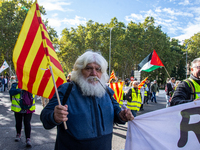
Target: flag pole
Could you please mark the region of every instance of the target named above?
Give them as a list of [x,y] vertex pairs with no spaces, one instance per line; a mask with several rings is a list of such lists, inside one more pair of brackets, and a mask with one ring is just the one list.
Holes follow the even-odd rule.
[[[58,93],[57,87],[55,81],[52,69],[53,68],[49,65],[50,70],[52,77],[55,89],[56,97],[57,95],[58,104],[61,105],[60,99]],[[66,122],[63,122],[65,129],[67,129],[67,127]]]
[[169,77],[170,78],[171,78],[166,68],[165,67],[164,65],[164,67],[165,69]]

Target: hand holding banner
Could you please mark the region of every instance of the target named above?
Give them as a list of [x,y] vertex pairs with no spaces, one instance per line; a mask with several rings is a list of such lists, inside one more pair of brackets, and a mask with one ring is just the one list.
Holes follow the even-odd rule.
[[179,105],[162,109],[148,113],[138,116],[132,121],[128,121],[128,127],[126,139],[125,150],[155,150],[195,150],[200,149],[200,101],[191,102]]

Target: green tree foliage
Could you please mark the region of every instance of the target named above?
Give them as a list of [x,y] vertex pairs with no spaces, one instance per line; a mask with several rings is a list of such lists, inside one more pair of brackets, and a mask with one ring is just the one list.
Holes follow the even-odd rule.
[[[181,80],[185,78],[185,52],[187,47],[188,55],[188,62],[191,62],[194,58],[199,57],[199,39],[200,33],[196,34],[192,37],[184,41],[184,46],[180,45],[178,40],[174,39],[170,40],[166,33],[161,30],[161,26],[155,26],[155,22],[153,17],[146,17],[143,23],[135,23],[130,21],[127,26],[122,22],[119,22],[115,16],[109,23],[103,24],[89,20],[84,27],[84,25],[80,25],[76,28],[66,29],[68,28],[63,29],[62,34],[60,39],[58,39],[57,32],[48,25],[48,20],[44,21],[54,47],[57,52],[60,61],[64,71],[67,74],[72,71],[75,60],[88,49],[96,51],[100,51],[109,64],[109,52],[111,49],[111,70],[114,70],[117,76],[122,78],[130,77],[132,72],[137,69],[138,64],[150,53],[155,49],[165,67],[160,68],[150,73],[142,72],[142,78],[148,77],[151,80],[157,79],[159,83],[164,83],[167,77],[172,76]],[[5,58],[9,64],[12,64],[12,52],[27,12],[27,11],[31,6],[33,2],[32,1],[18,0],[0,0],[0,31],[1,29],[0,38],[1,38],[0,43],[0,64],[2,64]],[[40,9],[41,13],[45,15],[45,10],[41,5]],[[166,70],[168,71],[169,75],[167,74]]]
[[[26,15],[26,11],[22,9],[21,10],[22,3],[25,7],[29,8],[31,4],[32,3],[26,3],[23,1],[18,2],[20,1],[14,0],[16,1],[1,1],[0,4],[0,31],[1,29],[0,38],[0,45],[1,61],[0,59],[1,65],[5,58],[10,66],[11,63],[12,65],[12,52],[17,39],[19,33],[23,22]],[[21,3],[21,7],[20,5]]]
[[[114,70],[117,75],[118,76],[123,78],[132,76],[131,75],[132,70],[136,70],[139,63],[150,53],[155,49],[158,55],[164,64],[165,68],[161,68],[149,73],[142,72],[142,78],[148,77],[152,80],[157,79],[159,83],[164,83],[167,77],[169,77],[166,71],[167,70],[169,74],[181,79],[184,77],[178,74],[183,73],[185,68],[183,67],[177,70],[178,66],[184,64],[182,48],[178,43],[178,40],[172,39],[170,42],[170,37],[167,36],[167,34],[163,33],[160,26],[155,26],[154,17],[147,17],[143,23],[137,24],[131,21],[127,26],[127,28],[123,22],[118,22],[117,18],[113,18],[110,23],[104,24],[95,23],[91,20],[86,23],[86,27],[81,25],[76,28],[64,29],[60,41],[59,57],[63,63],[65,72],[68,73],[72,70],[74,63],[78,56],[82,54],[85,50],[89,49],[98,51],[100,50],[102,54],[106,59],[109,64],[109,59],[110,43],[111,45],[111,70]],[[111,41],[109,40],[111,35]]]
[[[0,63],[1,65],[5,59],[10,66],[11,66],[12,70],[15,70],[13,69],[12,56],[13,50],[16,42],[23,23],[26,16],[28,10],[29,10],[33,3],[33,1],[21,0],[0,0],[0,48]],[[52,28],[48,26],[48,21],[45,21],[45,23],[51,39],[55,48],[58,48],[58,39],[57,32]],[[40,7],[40,12],[44,15],[46,14],[45,10],[41,5]]]
[[196,58],[200,57],[200,33],[196,33],[198,34],[194,34],[191,38],[187,39],[184,41],[184,45],[186,48],[188,55],[188,62],[189,64]]
[[173,51],[172,59],[174,59],[174,63],[172,68],[173,68],[171,73],[171,77],[175,77],[177,81],[178,80],[182,80],[186,78],[185,57],[183,49],[184,49],[184,46],[180,45],[178,40],[176,39],[172,39],[170,43],[170,49],[172,53]]

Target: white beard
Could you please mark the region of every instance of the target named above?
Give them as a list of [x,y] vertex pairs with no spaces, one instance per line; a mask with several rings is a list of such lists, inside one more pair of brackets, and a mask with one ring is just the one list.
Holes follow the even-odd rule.
[[[77,83],[80,87],[84,96],[95,96],[100,98],[105,95],[106,89],[105,91],[106,85],[104,84],[105,82],[101,79],[97,79],[99,80],[101,81],[94,81],[96,83],[94,84],[87,81],[92,81],[92,80],[94,77],[97,78],[99,77],[94,76],[90,77],[89,77],[86,79],[85,80],[83,76],[79,76],[79,78],[77,82]],[[102,82],[100,83],[98,82]],[[102,83],[102,85],[100,84]]]

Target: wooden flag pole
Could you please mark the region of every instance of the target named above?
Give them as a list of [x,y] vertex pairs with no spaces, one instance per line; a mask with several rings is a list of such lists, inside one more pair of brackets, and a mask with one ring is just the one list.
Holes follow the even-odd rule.
[[[58,104],[61,105],[60,99],[58,93],[57,87],[55,81],[52,69],[53,68],[49,65],[50,70],[52,77],[55,89],[56,97],[57,95]],[[63,122],[65,129],[67,129],[67,127],[66,122]]]
[[164,65],[164,67],[165,69],[169,77],[170,78],[171,78],[166,68],[165,67]]

